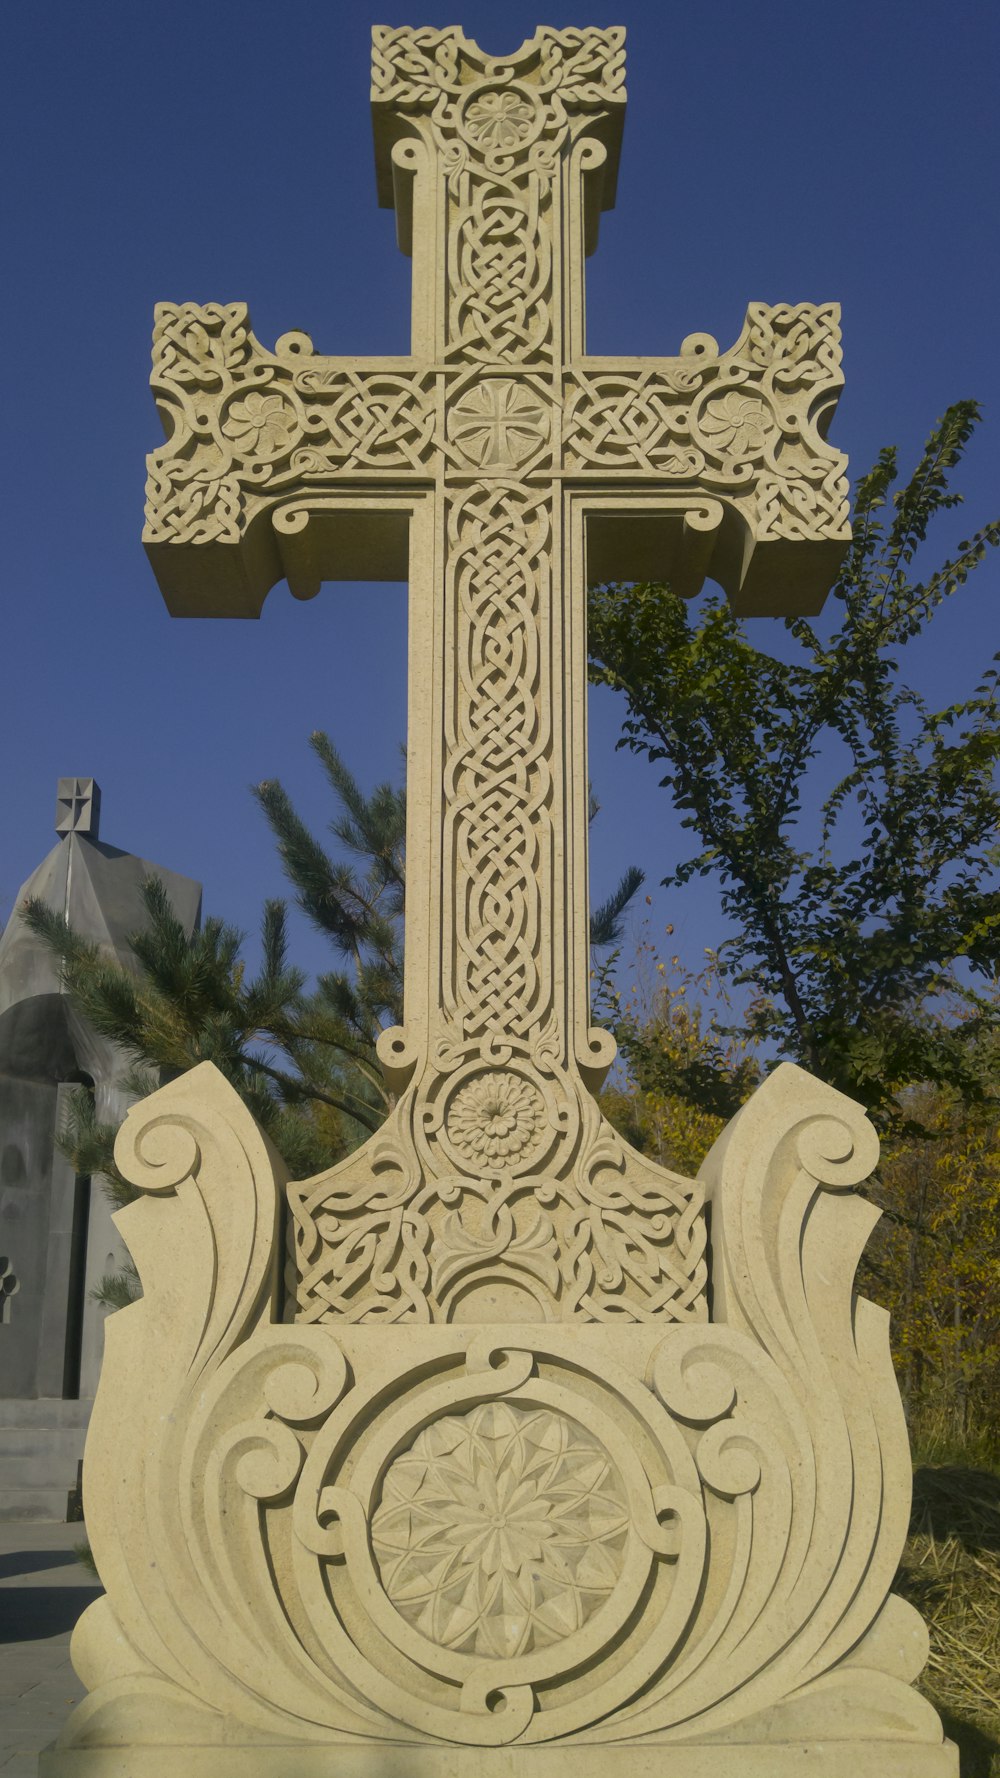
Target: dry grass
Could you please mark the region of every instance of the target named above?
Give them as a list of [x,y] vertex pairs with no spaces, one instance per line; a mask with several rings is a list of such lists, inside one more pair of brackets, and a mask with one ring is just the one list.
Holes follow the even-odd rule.
[[1000,1778],[1000,1476],[990,1470],[944,1465],[916,1469],[910,1534],[895,1587],[924,1615],[930,1631],[931,1656],[920,1686],[944,1716],[947,1732],[961,1747],[961,1778]]

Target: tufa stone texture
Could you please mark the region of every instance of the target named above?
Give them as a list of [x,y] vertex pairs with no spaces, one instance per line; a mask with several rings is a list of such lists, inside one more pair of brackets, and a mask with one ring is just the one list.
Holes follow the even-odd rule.
[[882,1311],[852,1296],[853,1270],[876,1215],[857,1193],[878,1153],[861,1108],[792,1067],[779,1068],[732,1122],[694,1181],[649,1163],[604,1121],[594,1096],[615,1047],[590,1021],[588,986],[585,584],[654,573],[690,594],[711,574],[745,614],[818,610],[849,539],[844,458],[825,439],[841,379],[836,305],[752,305],[734,347],[696,334],[670,359],[593,359],[584,351],[582,263],[613,195],[624,100],[623,31],[541,29],[510,58],[489,58],[457,30],[375,29],[373,103],[380,193],[413,260],[413,354],[401,359],[321,358],[298,332],[263,350],[241,304],[159,306],[152,383],[170,441],[151,457],[146,545],[169,608],[180,615],[254,616],[277,579],[307,598],[328,578],[410,578],[409,816],[405,1025],[382,1035],[380,1057],[399,1098],[384,1129],[322,1177],[288,1186],[277,1158],[233,1092],[207,1064],[134,1109],[119,1138],[119,1165],[143,1195],[118,1218],[145,1282],[143,1302],[113,1317],[86,1461],[88,1529],[107,1594],[80,1619],[72,1657],[91,1693],[40,1766],[45,1778],[337,1774],[352,1778],[598,1778],[620,1747],[634,1773],[689,1778],[952,1778],[958,1767],[934,1713],[912,1688],[928,1652],[920,1618],[889,1590],[907,1527],[910,1457]]

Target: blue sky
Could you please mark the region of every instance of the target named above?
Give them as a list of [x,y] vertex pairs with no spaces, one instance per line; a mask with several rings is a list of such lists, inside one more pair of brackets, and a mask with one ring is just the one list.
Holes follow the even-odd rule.
[[[271,842],[246,786],[277,776],[317,828],[330,810],[306,737],[325,727],[367,783],[395,773],[405,726],[405,588],[335,586],[304,607],[275,588],[258,624],[169,620],[139,542],[145,454],[161,436],[147,385],[153,302],[247,299],[260,340],[305,327],[321,352],[399,353],[408,350],[409,264],[395,248],[393,217],[376,207],[367,98],[371,23],[456,23],[495,54],[515,48],[537,23],[626,24],[630,95],[618,200],[588,271],[589,345],[594,352],[672,353],[692,330],[733,341],[749,299],[843,303],[847,384],[832,434],[859,473],[889,441],[912,463],[933,420],[955,398],[978,398],[987,414],[961,482],[968,505],[940,541],[953,541],[1000,509],[1000,375],[997,346],[1000,11],[994,4],[803,4],[595,5],[588,0],[543,16],[521,4],[392,12],[305,0],[239,6],[34,3],[6,18],[3,342],[6,358],[4,473],[1,921],[9,916],[19,885],[52,844],[55,785],[60,774],[96,775],[105,793],[101,837],[204,881],[207,907],[252,930],[263,897],[285,887]],[[633,860],[655,885],[684,843],[651,767],[613,750],[622,712],[609,693],[593,697],[590,771],[603,811],[593,833],[592,884],[599,898]],[[920,687],[942,703],[961,693],[1000,644],[1000,564],[992,563],[950,607],[913,659]],[[691,963],[722,935],[715,900],[698,887],[679,898],[653,894],[653,927],[673,919],[677,945]],[[296,954],[308,968],[328,962],[323,943],[297,927]],[[751,632],[761,648],[784,647],[780,626],[760,619]]]

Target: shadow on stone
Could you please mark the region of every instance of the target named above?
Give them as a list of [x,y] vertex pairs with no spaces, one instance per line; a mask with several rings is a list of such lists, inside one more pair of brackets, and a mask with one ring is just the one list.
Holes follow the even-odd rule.
[[1000,1477],[984,1470],[952,1465],[919,1467],[914,1474],[910,1535],[930,1536],[939,1541],[955,1537],[967,1551],[1000,1552]]
[[959,1748],[960,1758],[960,1778],[991,1778],[1000,1768],[995,1762],[1000,1754],[1000,1742],[993,1736],[984,1732],[974,1724],[942,1708],[941,1715],[945,1733]]
[[0,1581],[22,1574],[33,1574],[52,1568],[75,1564],[78,1560],[74,1550],[21,1550],[0,1554]]
[[102,1588],[83,1586],[62,1587],[49,1586],[4,1589],[0,1610],[0,1643],[42,1640],[71,1631],[82,1612],[102,1593]]

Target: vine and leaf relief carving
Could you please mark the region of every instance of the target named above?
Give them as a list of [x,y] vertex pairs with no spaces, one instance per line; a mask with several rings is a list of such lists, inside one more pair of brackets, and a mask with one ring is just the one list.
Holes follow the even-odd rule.
[[399,1322],[704,1319],[706,1314],[704,1199],[700,1185],[636,1156],[607,1124],[583,1082],[560,1065],[558,1045],[493,1039],[493,1065],[484,1065],[484,1046],[476,1040],[437,1055],[437,1067],[402,1097],[384,1128],[361,1152],[322,1176],[289,1187],[293,1232],[287,1279],[289,1317],[298,1321]]

